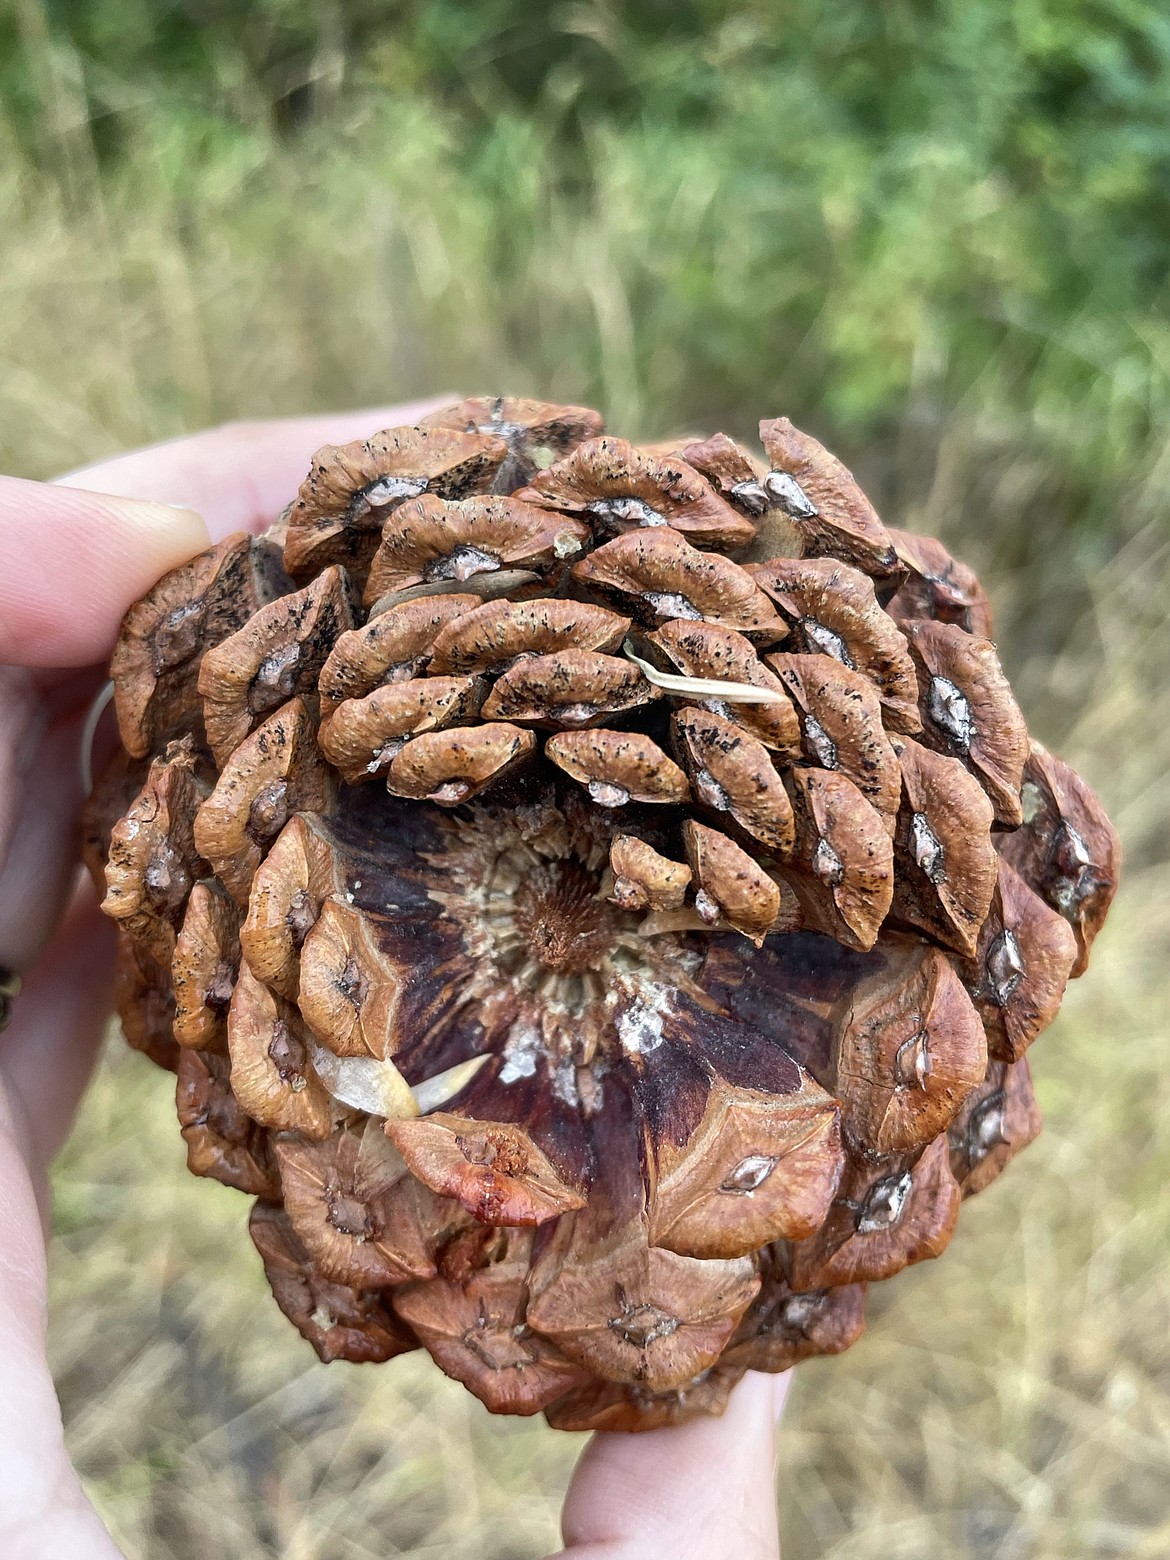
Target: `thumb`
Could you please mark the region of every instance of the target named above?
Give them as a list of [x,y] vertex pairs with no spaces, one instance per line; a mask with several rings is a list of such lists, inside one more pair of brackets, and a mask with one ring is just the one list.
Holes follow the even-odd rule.
[[0,476],[0,663],[33,667],[85,666],[106,658],[125,611],[167,571],[211,545],[205,520],[190,510]]
[[749,1372],[736,1388],[722,1417],[697,1419],[681,1426],[633,1434],[597,1433],[578,1463],[563,1509],[564,1560],[744,1560],[779,1560],[774,1463],[774,1428],[789,1381]]

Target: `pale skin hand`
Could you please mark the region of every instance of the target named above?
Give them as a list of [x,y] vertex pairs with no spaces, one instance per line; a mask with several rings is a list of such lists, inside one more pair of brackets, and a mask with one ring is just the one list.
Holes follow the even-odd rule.
[[[112,460],[48,485],[0,477],[0,964],[23,973],[26,983],[0,1047],[0,1549],[7,1560],[118,1560],[119,1552],[85,1497],[65,1450],[59,1409],[45,1358],[47,1166],[65,1138],[91,1071],[109,1006],[113,939],[88,890],[78,888],[72,837],[81,796],[78,757],[81,726],[124,610],[162,574],[233,530],[263,528],[296,490],[315,448],[414,420],[438,402],[309,419],[234,425]],[[774,1498],[774,1429],[787,1379],[748,1375],[722,1418],[636,1436],[602,1434],[594,1437],[579,1462],[564,1504],[564,1554],[579,1560],[775,1560],[779,1555]]]

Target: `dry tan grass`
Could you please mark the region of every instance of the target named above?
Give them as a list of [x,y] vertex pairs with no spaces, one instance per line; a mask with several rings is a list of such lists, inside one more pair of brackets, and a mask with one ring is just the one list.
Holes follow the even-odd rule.
[[[968,1557],[1051,1560],[1170,1554],[1164,1485],[1170,1458],[1170,1228],[1169,892],[1161,869],[1170,814],[1166,531],[1157,510],[1166,472],[1136,478],[1114,543],[1065,545],[1059,523],[1042,518],[1045,477],[1013,463],[972,406],[957,413],[951,433],[918,432],[866,463],[887,494],[889,517],[944,530],[989,573],[1001,611],[1005,655],[1039,734],[1081,767],[1107,798],[1127,840],[1129,874],[1092,968],[1033,1057],[1048,1132],[992,1191],[967,1208],[945,1261],[906,1274],[872,1302],[870,1333],[846,1358],[802,1366],[783,1437],[779,1492],[788,1560]],[[243,1228],[244,1200],[186,1175],[167,1078],[113,1044],[56,1175],[57,1231],[52,1253],[52,1349],[73,1451],[99,1507],[130,1556],[190,1560],[210,1554],[324,1560],[393,1555],[525,1559],[554,1546],[559,1499],[580,1441],[529,1422],[495,1420],[418,1355],[381,1369],[319,1366],[272,1306]],[[384,398],[465,378],[478,390],[491,360],[502,388],[532,383],[523,353],[493,343],[484,300],[454,282],[441,230],[404,226],[388,204],[344,247],[315,238],[294,255],[288,210],[307,188],[295,171],[273,164],[278,183],[240,239],[240,193],[223,174],[233,222],[190,233],[191,212],[172,207],[144,171],[137,193],[70,213],[0,158],[4,225],[0,242],[0,358],[6,358],[2,468],[35,476],[218,417]],[[597,234],[572,264],[595,309],[622,413],[648,423],[629,369],[622,297]],[[467,332],[438,332],[424,278],[440,274]]]

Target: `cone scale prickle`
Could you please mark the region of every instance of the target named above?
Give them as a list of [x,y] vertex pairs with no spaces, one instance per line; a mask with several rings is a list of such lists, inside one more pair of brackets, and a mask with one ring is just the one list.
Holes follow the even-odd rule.
[[166,577],[127,614],[111,666],[121,746],[88,803],[86,855],[119,931],[119,1008],[128,1042],[177,1074],[177,1109],[190,1167],[253,1197],[251,1232],[277,1303],[324,1360],[381,1361],[420,1345],[496,1413],[536,1413],[565,1428],[643,1429],[721,1410],[738,1376],[846,1349],[862,1332],[864,1288],[946,1248],[964,1196],[983,1188],[1040,1129],[1025,1054],[1084,965],[1117,883],[1118,841],[1096,798],[1069,768],[1031,741],[991,641],[991,611],[975,576],[935,541],[886,528],[845,467],[784,417],[760,424],[765,460],[723,435],[642,448],[606,434],[592,410],[488,397],[347,447],[321,449],[292,505],[262,537],[234,535]]

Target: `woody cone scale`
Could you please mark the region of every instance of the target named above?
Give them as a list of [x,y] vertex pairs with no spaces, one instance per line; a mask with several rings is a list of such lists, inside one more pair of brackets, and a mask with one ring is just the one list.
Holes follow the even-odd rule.
[[783,417],[759,425],[765,460],[725,436],[640,447],[608,434],[592,410],[486,397],[316,456],[297,497],[264,536],[234,535],[165,577],[126,615],[111,667],[122,748],[97,783],[86,814],[86,855],[119,931],[119,1010],[128,1042],[173,1072],[189,1167],[253,1198],[250,1229],[277,1303],[323,1360],[380,1361],[421,1346],[496,1413],[544,1414],[555,1427],[640,1430],[720,1411],[739,1376],[846,1349],[861,1334],[866,1286],[943,1252],[964,1197],[985,1187],[1040,1129],[1026,1053],[1085,964],[1116,885],[1118,839],[1089,787],[1030,737],[996,655],[988,602],[973,574],[936,541],[885,527],[844,465]]

